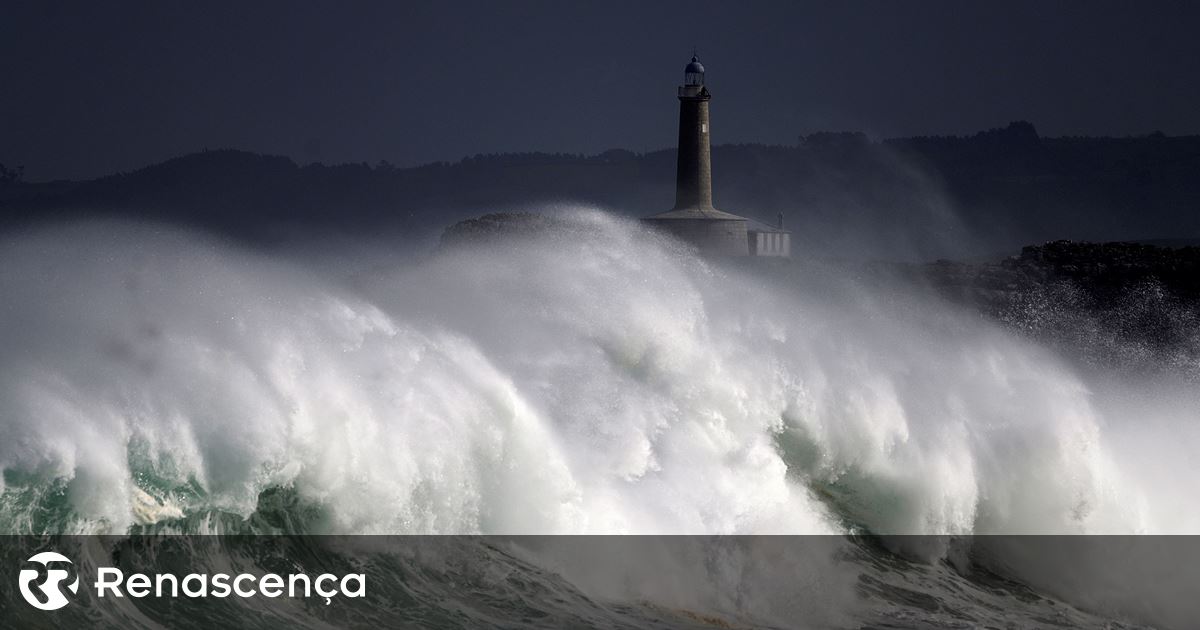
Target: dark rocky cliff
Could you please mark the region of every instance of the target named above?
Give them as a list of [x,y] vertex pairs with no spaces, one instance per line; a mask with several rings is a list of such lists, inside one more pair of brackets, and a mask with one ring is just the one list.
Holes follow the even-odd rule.
[[949,299],[971,306],[1004,325],[1091,364],[1150,372],[1173,371],[1192,379],[1200,378],[1200,247],[1166,247],[1140,243],[1097,243],[1057,241],[1023,248],[1020,254],[995,263],[970,264],[946,261],[902,267],[904,275],[927,282]]

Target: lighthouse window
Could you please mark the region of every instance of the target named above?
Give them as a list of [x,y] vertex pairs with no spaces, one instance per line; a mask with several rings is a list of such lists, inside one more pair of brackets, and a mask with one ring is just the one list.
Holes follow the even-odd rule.
[[702,123],[701,127],[702,133],[707,133],[708,131],[708,127],[707,123]]

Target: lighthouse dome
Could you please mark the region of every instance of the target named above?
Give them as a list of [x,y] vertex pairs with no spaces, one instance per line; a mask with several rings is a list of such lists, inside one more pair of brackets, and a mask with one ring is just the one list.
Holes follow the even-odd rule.
[[690,63],[686,66],[685,73],[685,86],[702,86],[704,83],[704,78],[705,68],[700,62],[697,56],[693,55]]

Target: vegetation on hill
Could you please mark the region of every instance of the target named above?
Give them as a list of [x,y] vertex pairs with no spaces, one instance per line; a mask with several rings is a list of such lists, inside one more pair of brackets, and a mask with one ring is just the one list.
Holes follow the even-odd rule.
[[[968,258],[1016,248],[1022,244],[1065,238],[1096,241],[1200,237],[1200,136],[1168,137],[1161,134],[1127,138],[1042,138],[1030,123],[1020,122],[971,136],[906,138],[874,141],[859,133],[818,133],[801,138],[794,146],[724,145],[713,147],[714,191],[718,208],[770,223],[784,211],[798,252],[831,257],[926,260],[938,257]],[[673,205],[675,160],[673,149],[640,154],[616,149],[592,156],[541,153],[478,155],[458,161],[402,169],[389,164],[300,165],[287,158],[230,150],[195,153],[134,171],[83,182],[30,183],[6,175],[0,183],[0,216],[8,225],[64,216],[126,216],[187,223],[246,238],[270,237],[287,231],[438,233],[448,224],[488,212],[540,209],[549,205],[576,203],[603,207],[631,215],[648,215]]]

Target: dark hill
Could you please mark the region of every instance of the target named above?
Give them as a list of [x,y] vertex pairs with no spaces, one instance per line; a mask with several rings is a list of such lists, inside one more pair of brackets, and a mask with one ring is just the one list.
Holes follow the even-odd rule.
[[[722,145],[713,148],[715,198],[722,209],[770,222],[783,210],[800,251],[833,257],[926,259],[969,256],[1013,249],[1025,243],[1061,239],[1097,241],[1194,238],[1200,235],[1200,137],[1042,138],[1028,122],[965,137],[924,137],[874,141],[856,133],[813,133],[792,146]],[[139,170],[82,182],[0,182],[0,217],[10,226],[56,217],[111,215],[187,223],[250,239],[276,238],[292,232],[436,234],[458,220],[494,211],[522,211],[556,203],[585,203],[639,216],[660,211],[673,204],[674,150],[637,154],[617,149],[593,156],[536,153],[475,156],[455,162],[400,169],[387,164],[299,165],[284,157],[223,150],[187,155]]]

